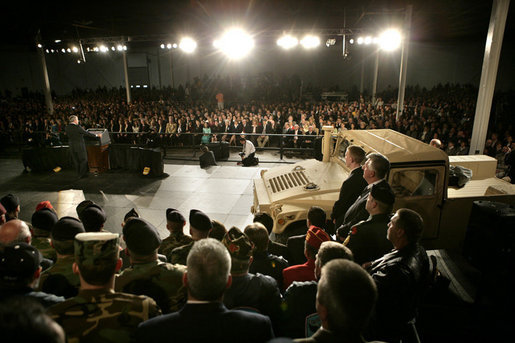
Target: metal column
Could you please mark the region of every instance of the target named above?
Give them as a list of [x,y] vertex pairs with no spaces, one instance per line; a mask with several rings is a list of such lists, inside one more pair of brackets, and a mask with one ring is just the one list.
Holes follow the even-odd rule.
[[129,80],[128,71],[127,54],[125,50],[123,52],[123,60],[124,68],[125,82],[126,90],[127,104],[130,104],[131,102],[131,94]]
[[[44,93],[46,106],[48,114],[53,114],[54,112],[51,94],[51,91],[46,62],[45,54],[43,50],[43,47],[38,47],[37,49],[39,57],[40,57],[44,79]],[[39,41],[38,44],[40,44]]]
[[469,154],[482,154],[484,149],[492,103],[501,49],[510,0],[495,0],[493,3],[489,26],[486,41],[484,57],[475,114],[473,129]]
[[411,24],[413,5],[408,5],[406,9],[405,24],[403,41],[402,48],[400,68],[399,85],[397,107],[396,116],[396,120],[398,121],[403,111],[404,105],[404,100],[406,83],[407,67],[409,47]]
[[372,93],[372,106],[375,107],[376,100],[377,84],[378,78],[379,58],[380,51],[378,49],[376,52],[375,60],[374,75]]
[[364,82],[365,66],[365,62],[364,53],[362,49],[361,67],[361,73],[360,90],[360,95],[363,95],[364,91]]

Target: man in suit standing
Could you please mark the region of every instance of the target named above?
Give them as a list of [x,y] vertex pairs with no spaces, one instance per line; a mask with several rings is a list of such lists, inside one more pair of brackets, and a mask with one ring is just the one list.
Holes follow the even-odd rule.
[[224,293],[231,285],[232,279],[230,274],[231,264],[231,258],[228,250],[223,244],[212,238],[207,238],[194,243],[187,260],[187,270],[183,278],[183,282],[188,292],[188,302],[180,311],[155,318],[139,325],[136,336],[138,342],[162,342],[168,340],[171,336],[175,342],[239,342],[243,340],[247,342],[265,342],[271,339],[273,335],[270,319],[259,314],[235,310],[229,310],[223,305],[222,300]]
[[363,177],[363,171],[361,164],[365,158],[366,155],[364,150],[360,147],[356,145],[352,145],[347,148],[345,155],[345,162],[347,166],[351,171],[348,177],[344,181],[340,190],[339,198],[334,204],[331,215],[335,228],[338,228],[342,224],[346,212],[359,196],[367,184],[367,183]]
[[91,133],[85,130],[79,125],[79,121],[77,115],[73,115],[69,117],[69,124],[65,128],[66,135],[68,136],[69,146],[70,144],[70,150],[74,164],[77,170],[79,177],[83,178],[88,176],[88,168],[87,153],[84,141],[83,136],[92,137],[97,137],[97,135]]

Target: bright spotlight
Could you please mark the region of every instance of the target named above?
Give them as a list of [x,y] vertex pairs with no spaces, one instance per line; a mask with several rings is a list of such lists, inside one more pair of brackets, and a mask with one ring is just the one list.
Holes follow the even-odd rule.
[[54,49],[51,49],[51,53],[54,53]]
[[172,48],[172,44],[169,43],[166,45],[167,49],[171,49]]
[[126,51],[127,51],[127,46],[125,45],[123,45],[123,50]]
[[306,49],[310,49],[315,48],[320,45],[320,41],[319,37],[311,35],[305,35],[300,42],[301,45]]
[[123,46],[121,45],[117,45],[117,49],[118,51],[122,51],[123,50]]
[[219,49],[231,59],[239,59],[244,57],[253,49],[254,45],[254,41],[252,37],[247,33],[241,29],[231,29],[226,31],[222,37],[218,40],[215,46]]
[[330,40],[329,38],[326,42],[326,47],[334,46],[336,43],[336,39],[332,38]]
[[43,47],[42,44],[38,43],[37,46],[38,48],[42,48]]
[[65,53],[66,51],[65,47],[64,49],[63,47],[61,50],[62,53]]
[[172,48],[176,49],[178,47],[177,43],[173,43],[172,46]]
[[277,45],[287,50],[292,48],[298,45],[298,39],[292,36],[288,35],[284,35],[277,40]]
[[372,43],[372,37],[368,36],[366,38],[365,36],[364,43],[366,45],[368,45]]
[[53,42],[58,43],[62,42],[61,41],[60,39],[57,39]]
[[44,50],[47,52],[45,53],[49,53],[49,49]]
[[349,41],[350,44],[354,44],[354,39],[351,38]]
[[101,45],[99,49],[100,49],[100,51],[104,53],[108,51],[109,50],[105,45]]
[[381,34],[379,38],[379,45],[382,50],[387,51],[392,51],[398,48],[401,44],[401,39],[402,41],[401,35],[399,31],[394,29],[389,29]]
[[162,44],[160,45],[161,49],[165,49],[165,44]]
[[362,37],[358,37],[357,39],[357,43],[358,45],[362,45],[364,42],[364,38]]
[[78,48],[74,46],[73,48],[72,46],[72,50],[75,54],[76,53],[78,52]]
[[71,53],[71,49],[69,48],[67,48],[67,52],[70,53]]
[[115,51],[116,50],[114,46],[112,46],[111,49],[113,51]]
[[186,53],[190,53],[194,52],[197,46],[197,43],[192,39],[188,37],[184,37],[180,42],[179,44],[179,48]]

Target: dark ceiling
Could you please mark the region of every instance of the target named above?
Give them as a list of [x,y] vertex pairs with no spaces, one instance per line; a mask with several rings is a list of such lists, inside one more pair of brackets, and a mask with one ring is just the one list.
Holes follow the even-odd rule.
[[[264,32],[277,30],[339,29],[343,28],[373,30],[388,25],[401,24],[406,3],[413,3],[412,39],[419,41],[456,41],[460,40],[485,41],[492,4],[489,0],[345,0],[338,1],[288,0],[260,0],[250,1],[228,0],[124,0],[106,0],[102,1],[41,1],[35,4],[25,1],[12,2],[0,15],[0,34],[4,45],[32,46],[39,29],[44,40],[49,41],[56,39],[75,40],[79,38],[175,34],[188,33],[200,36],[207,36],[230,24],[242,24],[252,32]],[[513,14],[509,14],[504,41],[513,36]]]

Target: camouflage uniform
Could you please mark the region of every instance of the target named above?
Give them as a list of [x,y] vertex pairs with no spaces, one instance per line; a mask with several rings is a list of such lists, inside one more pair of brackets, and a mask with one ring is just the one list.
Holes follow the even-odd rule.
[[133,266],[126,269],[116,277],[115,286],[116,291],[135,294],[143,294],[152,297],[157,303],[164,313],[174,312],[179,310],[185,304],[187,297],[186,289],[183,285],[182,279],[186,269],[184,266],[161,262],[156,260],[148,263],[135,263]]
[[172,264],[179,264],[186,265],[187,257],[190,251],[193,246],[194,242],[192,240],[192,242],[186,245],[173,249],[173,250],[170,255],[169,259]]
[[159,249],[158,253],[165,255],[171,262],[171,254],[173,249],[186,245],[192,242],[194,240],[190,236],[186,235],[182,232],[172,232],[169,237],[163,240]]
[[55,262],[57,258],[56,250],[51,246],[50,241],[50,233],[46,231],[34,228],[34,233],[32,237],[31,245],[38,249],[43,256],[44,257],[49,259]]
[[75,260],[73,255],[60,257],[52,267],[42,273],[39,282],[38,290],[41,291],[61,296],[68,298],[76,295],[80,284],[79,276],[73,273],[72,266]]
[[62,303],[49,308],[48,315],[63,327],[66,333],[68,343],[83,342],[132,342],[138,324],[162,313],[152,299],[147,297],[121,293],[116,293],[110,289],[100,289],[98,290],[81,290],[77,296]]

